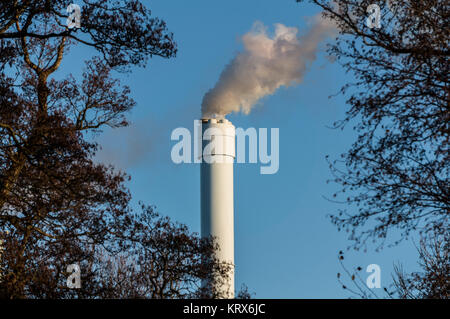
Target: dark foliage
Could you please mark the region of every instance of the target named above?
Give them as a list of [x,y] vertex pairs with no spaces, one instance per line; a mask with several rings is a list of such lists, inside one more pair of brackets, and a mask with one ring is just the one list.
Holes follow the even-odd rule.
[[[93,132],[99,133],[104,126],[117,127],[127,125],[125,114],[136,104],[131,98],[129,89],[112,76],[114,70],[124,71],[135,65],[144,66],[147,58],[156,55],[166,58],[173,57],[176,52],[176,45],[162,20],[152,17],[149,10],[138,0],[127,1],[85,0],[81,10],[81,28],[69,29],[66,25],[67,7],[72,1],[50,0],[0,1],[0,231],[3,251],[0,261],[0,289],[5,298],[178,298],[215,295],[208,287],[200,287],[200,282],[214,275],[225,275],[229,266],[216,263],[212,254],[214,245],[210,240],[202,240],[186,228],[156,214],[151,207],[143,206],[141,211],[135,212],[129,207],[130,195],[124,183],[130,177],[112,168],[93,161],[98,145],[87,138]],[[56,80],[53,75],[60,67],[70,47],[76,45],[93,47],[99,54],[87,62],[80,82],[70,75]],[[80,289],[67,289],[67,265],[80,264],[82,285]]]

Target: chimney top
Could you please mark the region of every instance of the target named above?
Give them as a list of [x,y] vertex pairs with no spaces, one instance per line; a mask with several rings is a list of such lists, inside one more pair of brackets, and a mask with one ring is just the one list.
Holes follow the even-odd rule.
[[217,123],[228,124],[232,123],[230,121],[223,117],[224,118],[203,118],[201,119],[202,123],[212,123],[216,124]]

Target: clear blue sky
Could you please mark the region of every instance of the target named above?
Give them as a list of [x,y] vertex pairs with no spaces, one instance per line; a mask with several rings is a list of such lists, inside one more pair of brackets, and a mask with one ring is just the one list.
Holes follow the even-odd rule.
[[[328,99],[329,95],[335,94],[343,84],[351,79],[337,63],[331,64],[322,53],[312,66],[303,83],[299,86],[280,90],[266,99],[249,115],[235,114],[228,117],[236,127],[276,127],[280,129],[280,169],[276,175],[259,175],[259,164],[238,164],[235,169],[235,242],[236,286],[246,283],[257,298],[344,298],[349,295],[337,283],[336,272],[341,271],[336,254],[348,246],[347,234],[337,230],[325,216],[340,207],[322,198],[332,194],[336,187],[325,182],[331,177],[325,158],[327,154],[334,158],[347,149],[355,137],[350,127],[343,132],[326,128],[336,120],[342,119],[347,106],[343,97]],[[129,184],[135,203],[140,200],[157,206],[159,212],[187,225],[194,231],[200,232],[199,166],[195,164],[173,164],[169,153],[174,143],[170,139],[171,131],[178,126],[192,129],[193,120],[200,117],[200,106],[204,93],[215,84],[223,68],[242,47],[240,36],[249,31],[255,20],[272,27],[275,22],[304,29],[306,18],[318,12],[317,8],[307,4],[298,4],[293,0],[233,0],[223,1],[197,0],[193,1],[159,0],[147,2],[155,15],[166,21],[178,44],[179,51],[177,58],[166,60],[154,57],[145,69],[134,69],[131,74],[119,75],[123,83],[130,85],[133,97],[139,103],[130,115],[132,126],[112,132],[107,130],[98,139],[104,146],[101,159],[127,171],[133,178]],[[402,262],[407,270],[415,270],[417,254],[411,241],[394,248],[386,248],[378,253],[371,249],[366,253],[351,251],[347,253],[346,266],[360,266],[364,268],[373,263],[381,266],[382,284],[390,283],[393,262]],[[88,49],[75,49],[71,54],[72,63],[60,72],[70,71],[78,74]]]

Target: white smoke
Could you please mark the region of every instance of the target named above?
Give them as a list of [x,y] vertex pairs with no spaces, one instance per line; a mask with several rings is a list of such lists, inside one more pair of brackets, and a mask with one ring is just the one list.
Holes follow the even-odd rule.
[[280,87],[301,83],[309,65],[315,60],[320,43],[327,38],[336,34],[337,30],[333,22],[318,15],[312,18],[312,23],[304,35],[297,37],[298,29],[294,27],[288,27],[282,24],[275,24],[275,31],[272,39],[268,34],[265,26],[261,22],[256,22],[251,31],[243,36],[244,51],[238,54],[224,69],[216,86],[205,94],[202,104],[202,113],[204,117],[222,117],[232,112],[241,112],[248,114],[256,103],[265,96],[272,94]]

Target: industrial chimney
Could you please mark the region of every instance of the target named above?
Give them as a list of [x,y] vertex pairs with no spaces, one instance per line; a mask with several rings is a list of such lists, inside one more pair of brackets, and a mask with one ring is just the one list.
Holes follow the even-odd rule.
[[201,175],[201,233],[202,237],[213,237],[218,245],[215,255],[220,262],[225,262],[233,264],[232,270],[226,281],[211,279],[214,281],[209,283],[217,293],[225,298],[234,298],[234,216],[233,193],[233,164],[235,156],[235,128],[230,121],[224,119],[202,119],[202,152]]

